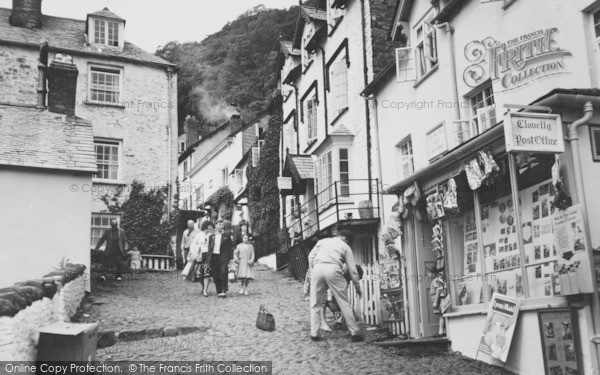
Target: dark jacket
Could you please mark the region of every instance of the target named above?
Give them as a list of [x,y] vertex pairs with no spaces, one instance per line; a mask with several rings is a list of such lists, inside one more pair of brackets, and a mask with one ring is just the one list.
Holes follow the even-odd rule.
[[[227,261],[227,262],[233,258],[233,242],[230,235],[223,233],[221,236],[220,257],[223,261]],[[215,234],[213,234],[209,237],[208,250],[208,254],[209,260],[212,259],[213,252],[215,244]]]
[[[105,251],[106,255],[119,255],[124,256],[126,255],[127,245],[126,239],[125,232],[122,228],[117,228],[117,233],[111,228],[105,230],[101,238],[99,239],[95,249],[98,250],[102,245],[105,241],[107,243]],[[112,247],[114,235],[118,236],[118,245],[117,249]]]

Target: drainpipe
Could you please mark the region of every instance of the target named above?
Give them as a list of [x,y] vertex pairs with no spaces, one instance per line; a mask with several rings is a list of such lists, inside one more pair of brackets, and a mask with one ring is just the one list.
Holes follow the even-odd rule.
[[295,102],[294,127],[296,134],[297,150],[297,154],[300,154],[299,139],[299,116],[298,118],[299,110],[299,101],[298,94],[299,96],[299,91],[295,82],[292,84],[291,82],[290,84],[294,89]]
[[440,24],[436,24],[435,27],[440,30],[443,29],[449,36],[450,62],[450,67],[452,74],[452,86],[455,103],[455,116],[457,120],[461,120],[461,115],[459,103],[458,84],[457,80],[456,63],[455,45],[454,38],[454,28],[447,22],[445,22]]
[[[369,200],[372,201],[372,189],[371,185],[372,173],[371,166],[372,162],[371,149],[371,137],[370,130],[371,132],[370,115],[370,111],[368,103],[365,102],[366,136],[367,134],[367,167],[369,190]],[[368,86],[368,70],[367,61],[366,38],[366,31],[365,8],[365,0],[361,0],[361,11],[362,33],[363,62],[363,67],[364,87]]]
[[321,46],[316,49],[321,52],[322,57],[322,61],[323,85],[323,99],[324,109],[325,131],[325,136],[328,137],[328,111],[327,96],[327,92],[329,88],[329,83],[328,78],[325,52],[322,46]]
[[169,203],[171,207],[168,207],[167,212],[167,220],[170,220],[171,216],[171,210],[173,204],[172,199],[172,151],[172,133],[171,129],[172,125],[172,92],[173,74],[173,70],[170,66],[167,71],[168,87],[168,98],[167,113],[168,117],[167,124],[168,148],[168,185],[167,183],[168,190],[167,194]]
[[49,45],[47,41],[43,41],[40,46],[40,53],[38,67],[38,77],[37,100],[37,109],[46,109],[46,96],[47,92],[46,85],[46,74],[48,66],[48,51]]
[[576,202],[580,204],[585,227],[588,234],[586,241],[588,252],[588,263],[590,267],[590,275],[593,288],[591,306],[592,310],[589,316],[592,320],[593,336],[591,341],[596,346],[593,352],[595,355],[594,360],[597,365],[600,361],[600,355],[599,344],[597,336],[600,332],[600,319],[597,314],[600,314],[600,297],[598,294],[598,287],[596,282],[596,278],[593,253],[589,237],[590,232],[586,206],[585,196],[578,140],[579,140],[578,129],[583,126],[587,125],[593,115],[593,104],[589,101],[584,104],[584,116],[570,124],[568,131],[568,135],[567,139],[570,143],[571,147],[571,155],[573,163],[573,169],[577,194],[576,195]]

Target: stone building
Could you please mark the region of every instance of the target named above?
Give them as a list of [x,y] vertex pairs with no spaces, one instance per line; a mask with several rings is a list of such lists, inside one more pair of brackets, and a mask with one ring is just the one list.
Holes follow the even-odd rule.
[[92,225],[89,243],[92,247],[113,216],[106,213],[106,207],[100,198],[106,194],[110,196],[122,191],[122,198],[127,196],[128,188],[133,180],[141,181],[148,187],[170,186],[174,183],[177,171],[177,104],[176,66],[125,41],[126,21],[106,8],[89,14],[82,20],[49,16],[42,14],[42,0],[14,0],[12,9],[0,9],[0,102],[18,103],[31,101],[38,91],[38,72],[39,40],[46,40],[49,44],[50,61],[59,53],[71,56],[74,66],[73,73],[76,77],[75,113],[91,123],[98,170],[91,183],[80,186],[81,190],[91,194],[92,200],[89,216]]

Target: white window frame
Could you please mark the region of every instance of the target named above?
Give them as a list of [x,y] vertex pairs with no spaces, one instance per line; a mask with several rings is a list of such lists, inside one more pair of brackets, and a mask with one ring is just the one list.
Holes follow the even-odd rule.
[[237,168],[236,168],[233,173],[233,182],[235,190],[240,191],[243,187],[243,169]]
[[[121,180],[122,168],[122,142],[121,140],[102,138],[94,138],[94,148],[96,159],[96,163],[98,167],[98,174],[94,177],[94,181],[111,182],[117,182]],[[97,147],[109,147],[111,150],[116,148],[117,160],[115,164],[114,160],[108,160],[107,159],[108,163],[99,163]],[[102,177],[100,170],[100,165],[104,165],[108,166],[109,171],[108,172],[110,177],[110,167],[117,167],[115,178],[107,177],[109,178]]]
[[307,137],[308,143],[316,139],[318,134],[318,101],[315,95],[306,101],[306,110],[307,132]]
[[346,53],[340,54],[339,58],[330,66],[330,94],[332,109],[332,118],[335,119],[348,107],[348,63]]
[[403,47],[395,49],[396,55],[396,69],[397,81],[398,83],[414,81],[416,80],[416,59],[415,55],[416,51],[413,47]]
[[317,189],[316,194],[318,197],[318,201],[320,206],[330,203],[335,198],[333,192],[332,187],[334,175],[333,174],[333,150],[329,149],[320,156],[317,161],[317,166],[316,173],[319,177],[315,179]]
[[301,48],[302,54],[302,63],[304,68],[307,69],[314,59],[314,53],[310,53],[307,49],[306,51],[306,46],[314,34],[315,30],[313,25],[307,25],[305,26],[310,28],[302,38]]
[[[88,101],[96,103],[117,104],[123,103],[123,71],[122,67],[98,65],[89,65],[88,70]],[[95,74],[105,74],[104,81],[108,76],[113,77],[118,77],[118,88],[115,86],[103,85],[100,83],[94,83]],[[93,99],[93,93],[95,90],[99,93],[110,93],[116,93],[116,100],[101,100],[97,98]],[[94,88],[96,84],[98,88]],[[109,89],[113,87],[113,90]]]
[[421,78],[431,72],[438,64],[437,32],[435,28],[429,20],[432,17],[428,14],[424,19],[415,26],[414,31],[416,44],[415,45],[415,57],[417,77]]
[[414,154],[411,136],[410,135],[396,145],[399,155],[398,160],[399,164],[400,178],[406,178],[413,174],[415,169],[414,166]]
[[223,187],[227,187],[229,184],[229,171],[228,167],[224,167],[221,171],[221,186]]
[[185,145],[186,147],[186,142],[184,141],[179,141],[179,146],[180,152],[184,152],[186,148]]
[[[118,20],[92,17],[92,21],[90,26],[89,35],[90,42],[95,44],[109,47],[122,48],[123,44],[123,30],[124,32],[123,22]],[[114,36],[110,39],[110,34],[109,27],[111,26],[116,27],[116,39]],[[101,35],[97,35],[97,27],[102,27]]]
[[195,192],[196,204],[196,208],[197,208],[202,204],[204,204],[204,184],[200,184],[196,189]]
[[495,100],[493,88],[491,82],[489,82],[478,90],[468,97],[471,119],[470,132],[471,130],[471,137],[483,133],[497,124],[497,117],[495,105]]
[[[339,189],[338,193],[340,197],[349,198],[350,196],[350,149],[346,147],[337,147],[338,160],[337,160],[339,176]],[[346,171],[342,171],[342,163],[346,162]],[[346,157],[344,160],[342,157],[342,151],[346,151]],[[345,179],[342,178],[345,174]],[[343,191],[345,187],[346,191]]]
[[[99,213],[92,213],[91,218],[90,248],[95,249],[96,244],[103,234],[105,230],[110,228],[110,221],[113,219],[121,220],[119,215]],[[107,243],[104,243],[100,249],[105,249]]]

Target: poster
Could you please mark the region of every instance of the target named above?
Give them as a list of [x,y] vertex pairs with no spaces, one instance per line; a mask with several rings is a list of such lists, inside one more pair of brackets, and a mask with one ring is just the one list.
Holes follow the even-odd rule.
[[573,375],[582,373],[580,363],[580,357],[578,345],[579,342],[576,315],[571,309],[562,309],[558,310],[547,310],[538,312],[538,316],[541,340],[543,350],[545,373],[547,375]]
[[520,300],[510,298],[495,292],[492,297],[478,351],[486,354],[503,362],[506,362],[519,313],[520,305]]
[[380,260],[379,264],[380,266],[380,273],[381,277],[380,282],[380,289],[385,290],[392,289],[401,287],[400,270],[400,265],[398,260],[392,259],[387,260]]

